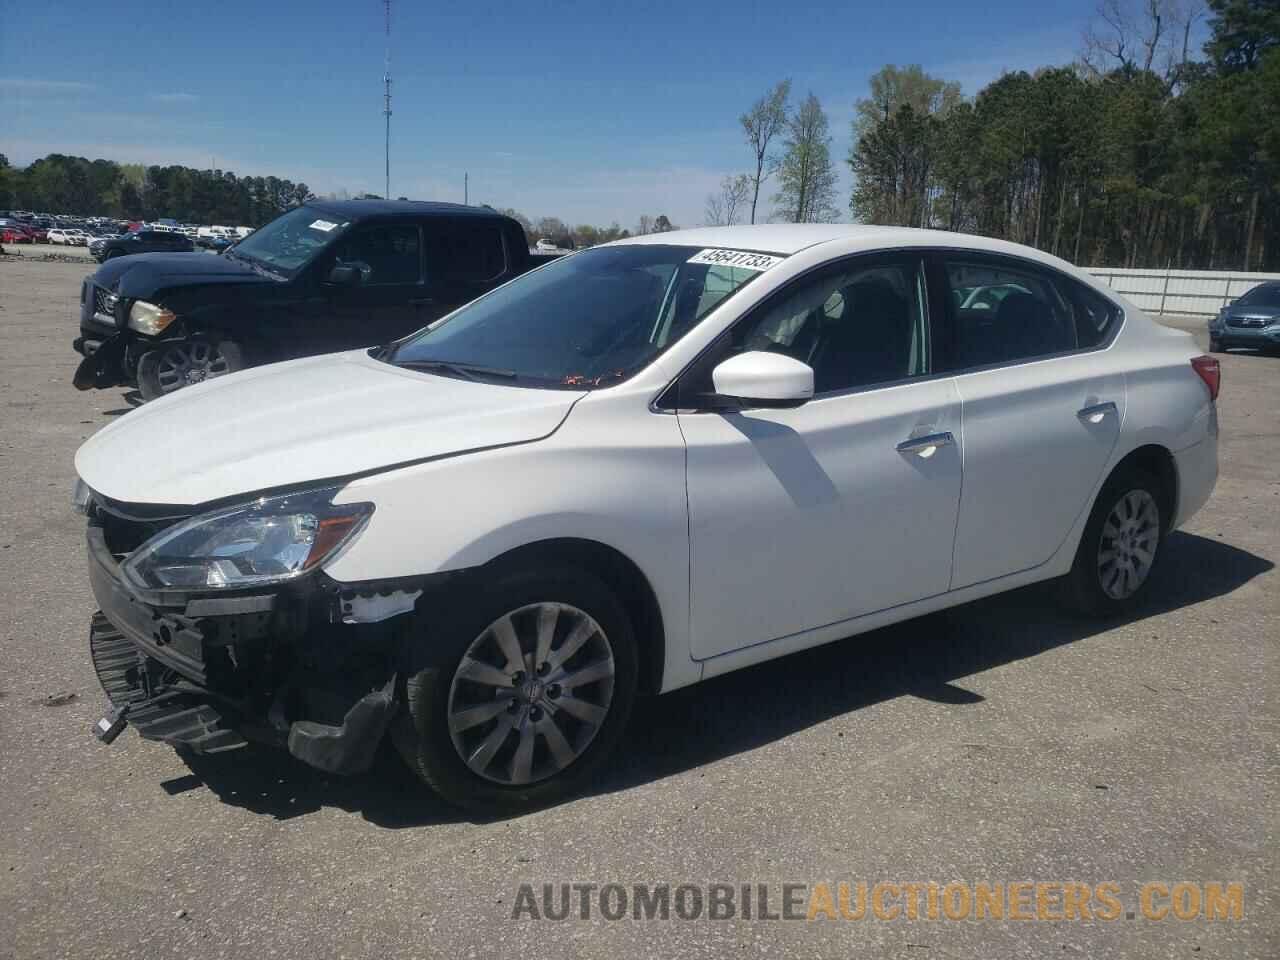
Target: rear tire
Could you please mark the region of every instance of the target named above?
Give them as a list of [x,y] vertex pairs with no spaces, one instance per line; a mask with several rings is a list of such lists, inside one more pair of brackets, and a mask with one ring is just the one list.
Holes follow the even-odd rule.
[[637,647],[627,611],[608,587],[587,571],[570,566],[549,569],[513,571],[471,590],[460,591],[446,609],[435,608],[415,618],[413,663],[404,690],[407,713],[392,729],[393,740],[409,767],[451,805],[492,813],[518,812],[555,802],[588,786],[624,731],[634,701],[637,679]]
[[1064,599],[1068,606],[1083,614],[1103,617],[1119,615],[1139,605],[1145,597],[1155,565],[1159,559],[1165,530],[1170,519],[1166,514],[1169,498],[1159,481],[1149,473],[1130,466],[1112,475],[1099,493],[1080,541],[1071,571],[1062,581]]
[[1224,348],[1220,339],[1214,337],[1210,337],[1209,344],[1209,351],[1212,353],[1219,353],[1224,352]]

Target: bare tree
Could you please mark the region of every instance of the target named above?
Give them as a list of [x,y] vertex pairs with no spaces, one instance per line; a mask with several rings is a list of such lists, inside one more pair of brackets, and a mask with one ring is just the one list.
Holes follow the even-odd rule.
[[774,162],[769,153],[771,143],[787,124],[787,105],[790,93],[790,79],[780,82],[768,93],[757,101],[750,110],[739,118],[747,142],[752,149],[756,165],[752,183],[753,189],[752,193],[750,222],[755,224],[761,183],[773,172]]
[[1203,0],[1099,0],[1094,19],[1084,33],[1082,60],[1097,75],[1117,69],[1150,71],[1161,68],[1166,79],[1172,79],[1180,67],[1186,63],[1194,24],[1204,15]]
[[747,174],[727,175],[722,179],[719,191],[708,195],[705,210],[705,224],[710,226],[723,225],[733,225],[739,222],[748,198],[752,193],[753,178]]
[[646,235],[654,232],[654,218],[648,215],[642,215],[639,219],[636,231],[636,235]]

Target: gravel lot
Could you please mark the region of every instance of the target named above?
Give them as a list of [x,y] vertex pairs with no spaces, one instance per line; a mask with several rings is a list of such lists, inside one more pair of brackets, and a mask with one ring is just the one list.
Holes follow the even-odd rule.
[[[1280,590],[1280,360],[1239,353],[1223,357],[1221,480],[1207,509],[1168,541],[1149,609],[1128,623],[1083,623],[1058,612],[1045,588],[1032,588],[774,662],[640,705],[621,759],[597,794],[517,819],[477,823],[433,801],[388,754],[368,777],[330,779],[276,753],[244,752],[185,763],[171,750],[128,733],[108,749],[89,735],[104,704],[86,653],[91,598],[84,571],[82,523],[69,510],[73,452],[86,436],[131,408],[122,390],[79,393],[71,387],[80,265],[4,259],[0,272],[0,726],[4,739],[0,783],[0,957],[722,956],[1061,957],[1273,957],[1280,954],[1280,915],[1276,903]],[[1241,922],[1128,919],[1063,922],[884,920],[794,922],[511,920],[519,883],[752,883],[880,881],[1115,881],[1126,909],[1135,911],[1145,881],[1243,882],[1245,915]]]

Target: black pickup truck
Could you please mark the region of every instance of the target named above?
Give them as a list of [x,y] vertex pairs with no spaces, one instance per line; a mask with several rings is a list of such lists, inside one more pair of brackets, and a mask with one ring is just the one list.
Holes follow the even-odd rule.
[[315,201],[282,214],[218,257],[205,253],[151,253],[112,258],[82,283],[79,335],[73,346],[84,358],[73,380],[79,389],[135,385],[147,401],[205,379],[263,363],[390,342],[416,330],[517,275],[555,258],[531,253],[520,223],[487,208],[428,202],[359,200],[334,202]]

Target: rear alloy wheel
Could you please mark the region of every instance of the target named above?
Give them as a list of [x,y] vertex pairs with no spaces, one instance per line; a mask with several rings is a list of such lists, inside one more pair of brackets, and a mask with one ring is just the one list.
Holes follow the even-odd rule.
[[570,568],[507,575],[462,598],[452,616],[437,610],[423,616],[425,665],[406,680],[407,720],[395,733],[396,743],[408,764],[448,802],[467,808],[500,812],[526,809],[555,801],[586,786],[623,731],[634,698],[637,676],[635,643],[627,614],[607,587],[585,571]]
[[1159,553],[1166,518],[1161,513],[1162,488],[1154,478],[1142,471],[1127,470],[1111,478],[1100,493],[1083,534],[1071,572],[1064,581],[1069,604],[1086,613],[1108,615],[1122,612],[1138,603],[1148,584]]
[[167,342],[143,355],[138,364],[138,386],[144,400],[150,401],[188,386],[244,368],[243,357],[240,347],[232,341],[215,341],[201,337],[183,340]]

